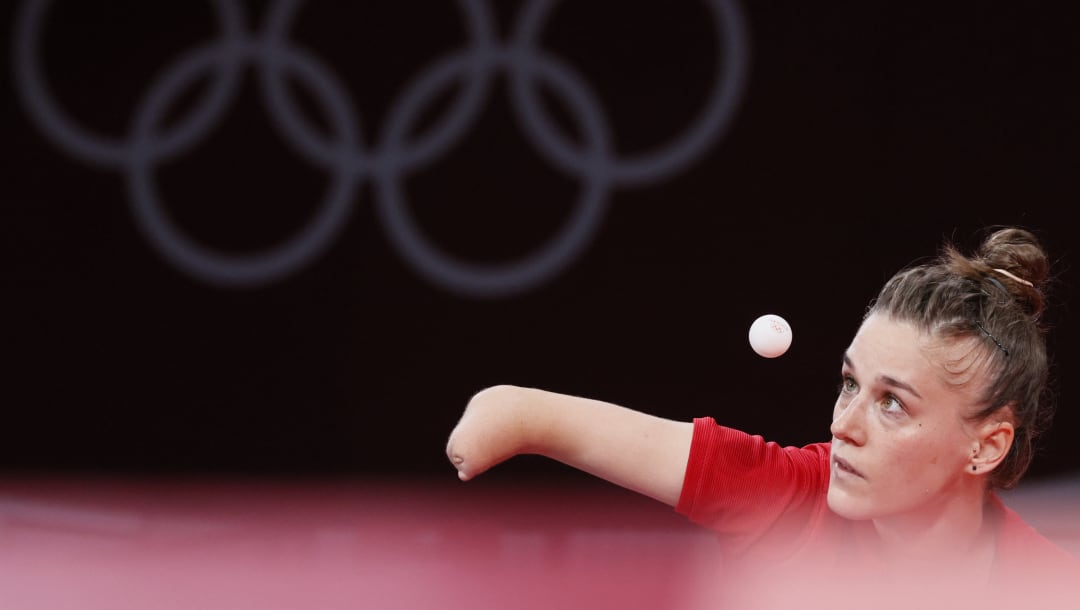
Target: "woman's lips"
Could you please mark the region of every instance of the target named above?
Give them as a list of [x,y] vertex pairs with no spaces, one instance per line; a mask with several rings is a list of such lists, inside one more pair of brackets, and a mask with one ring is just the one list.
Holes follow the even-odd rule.
[[839,471],[853,475],[861,478],[865,478],[862,473],[855,469],[849,462],[842,458],[834,455],[832,459],[835,466]]

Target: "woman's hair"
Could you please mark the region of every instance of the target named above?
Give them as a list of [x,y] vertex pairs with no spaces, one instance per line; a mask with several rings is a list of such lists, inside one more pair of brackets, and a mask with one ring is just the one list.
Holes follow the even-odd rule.
[[[976,347],[975,358],[967,361],[987,373],[987,383],[973,420],[980,421],[1004,409],[1014,424],[1015,436],[1007,457],[990,475],[990,486],[1006,489],[1015,486],[1030,464],[1034,454],[1036,438],[1049,424],[1053,411],[1046,392],[1049,366],[1045,343],[1045,329],[1039,320],[1045,305],[1044,287],[1049,276],[1049,260],[1043,248],[1032,232],[1018,228],[1002,228],[991,233],[971,257],[963,255],[954,244],[947,243],[938,257],[929,262],[904,269],[888,280],[866,313],[882,312],[897,320],[911,322],[934,337],[946,340],[970,340]],[[960,378],[960,370],[949,370]]]

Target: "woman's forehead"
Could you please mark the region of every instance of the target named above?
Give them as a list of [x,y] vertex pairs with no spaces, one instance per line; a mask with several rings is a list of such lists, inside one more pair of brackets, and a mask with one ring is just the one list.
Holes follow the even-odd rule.
[[899,369],[924,369],[930,364],[929,355],[935,342],[929,335],[911,323],[900,321],[879,313],[873,313],[864,320],[852,341],[845,355],[855,367],[865,367]]
[[873,373],[921,379],[924,384],[934,380],[951,388],[974,386],[981,387],[986,378],[988,359],[985,347],[973,337],[944,337],[935,335],[913,323],[876,312],[866,318],[856,334],[846,354],[854,366],[874,369]]

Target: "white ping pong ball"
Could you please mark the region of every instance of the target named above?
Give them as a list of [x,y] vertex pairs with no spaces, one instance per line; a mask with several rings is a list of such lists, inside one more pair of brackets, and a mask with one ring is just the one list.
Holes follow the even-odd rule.
[[792,331],[790,326],[784,318],[774,314],[767,314],[759,317],[751,324],[749,331],[749,342],[754,351],[761,356],[768,358],[775,358],[785,353],[791,345],[792,337]]

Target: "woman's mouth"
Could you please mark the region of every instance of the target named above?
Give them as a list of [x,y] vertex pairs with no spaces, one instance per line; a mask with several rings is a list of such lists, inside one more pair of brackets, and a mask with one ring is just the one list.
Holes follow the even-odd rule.
[[866,478],[847,461],[840,457],[833,455],[832,459],[835,471],[865,479]]

